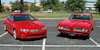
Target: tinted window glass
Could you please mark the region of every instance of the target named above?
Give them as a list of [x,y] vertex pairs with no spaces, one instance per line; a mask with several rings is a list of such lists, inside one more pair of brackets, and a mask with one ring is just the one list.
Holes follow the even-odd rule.
[[13,20],[13,16],[8,16],[8,19]]
[[14,19],[16,21],[24,21],[31,20],[35,20],[35,18],[31,16],[15,16]]
[[92,18],[89,16],[79,16],[76,15],[72,16],[72,19],[81,20],[90,20]]

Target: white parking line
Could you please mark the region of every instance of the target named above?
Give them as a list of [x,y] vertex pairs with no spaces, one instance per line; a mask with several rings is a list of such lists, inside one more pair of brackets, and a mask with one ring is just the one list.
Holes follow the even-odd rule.
[[96,47],[100,47],[100,46],[92,45],[46,45],[46,47],[59,47],[57,48],[62,47],[87,47],[85,48],[91,47],[89,48]]
[[1,33],[0,38],[7,34],[9,32],[6,32],[2,34]]
[[100,46],[100,44],[96,42],[96,41],[91,38],[90,39],[95,45]]
[[16,44],[18,45],[12,44],[0,44],[0,46],[12,47],[41,47],[43,45],[22,45]]
[[[55,47],[53,48],[59,47],[57,48],[62,47],[83,47],[81,48],[85,47],[88,48],[88,47],[92,48],[93,47],[100,47],[100,45],[96,46],[97,45],[45,45],[45,47]],[[0,44],[0,46],[5,47],[42,47],[42,45],[19,45],[7,44]]]
[[[42,50],[45,50],[45,47],[100,47],[100,44],[96,42],[96,41],[91,38],[89,39],[96,45],[46,45],[46,40],[48,39],[43,39],[43,41],[42,45],[26,45],[22,44],[24,45],[19,45],[7,44],[0,44],[0,46],[3,46],[6,47],[4,46],[8,47],[6,46],[11,47],[16,47],[16,46],[20,47],[24,47],[28,46],[29,47],[34,47],[32,46],[37,47],[42,47]],[[0,37],[2,37],[8,33],[9,32],[6,32],[2,34],[1,33]]]
[[45,50],[46,44],[46,39],[43,39],[42,48],[42,50]]

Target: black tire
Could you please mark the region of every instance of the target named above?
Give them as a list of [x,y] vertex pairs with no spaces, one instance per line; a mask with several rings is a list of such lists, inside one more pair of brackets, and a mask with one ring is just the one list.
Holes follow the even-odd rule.
[[13,31],[13,36],[16,40],[17,39],[16,32],[15,28]]
[[7,25],[4,25],[3,27],[4,31],[7,31]]
[[64,36],[65,34],[62,32],[60,32],[60,35]]
[[86,36],[82,36],[82,39],[85,40],[89,39],[91,37],[88,35]]
[[94,29],[95,28],[90,29],[93,31]]

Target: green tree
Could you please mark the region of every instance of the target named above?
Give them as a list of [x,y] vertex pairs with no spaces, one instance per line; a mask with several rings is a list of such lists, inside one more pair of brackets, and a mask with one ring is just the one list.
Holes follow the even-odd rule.
[[100,12],[100,0],[97,0],[96,5],[97,10],[98,8],[98,12]]
[[69,10],[73,11],[77,10],[78,11],[83,11],[85,7],[85,1],[83,0],[67,0],[66,4],[66,8]]
[[4,11],[3,10],[3,7],[1,3],[1,0],[0,1],[0,12]]
[[33,4],[32,7],[31,11],[40,11],[40,7],[38,7]]
[[24,11],[24,7],[25,9],[24,4],[24,0],[20,0],[20,2],[21,6],[20,4],[21,8],[21,9],[19,10]]
[[15,10],[22,10],[20,11],[26,10],[23,8],[26,8],[24,4],[23,0],[21,0],[19,1],[21,2],[17,1],[14,3],[12,3],[12,8],[13,12]]
[[15,10],[20,10],[22,5],[21,4],[20,2],[14,2],[16,3],[12,3],[12,8],[13,12]]
[[59,10],[63,8],[65,6],[58,1],[60,0],[41,0],[41,2],[43,6],[43,7],[45,10],[49,8],[55,10]]

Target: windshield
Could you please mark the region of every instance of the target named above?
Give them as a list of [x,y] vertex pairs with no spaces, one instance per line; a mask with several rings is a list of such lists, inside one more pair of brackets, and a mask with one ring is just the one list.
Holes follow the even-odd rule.
[[76,15],[72,16],[72,19],[79,20],[90,20],[92,18],[89,16],[81,16]]
[[32,16],[15,16],[14,19],[16,21],[25,21],[30,20],[34,20],[36,19]]

